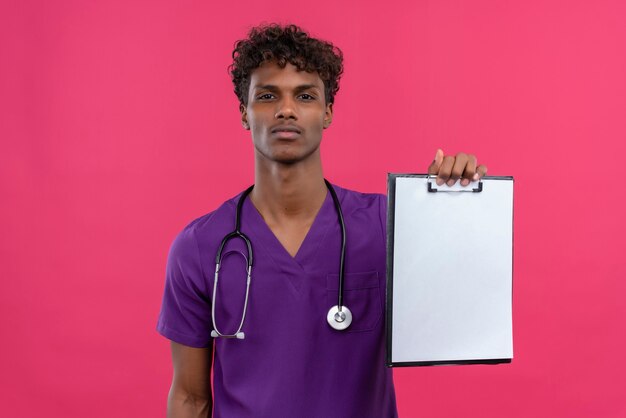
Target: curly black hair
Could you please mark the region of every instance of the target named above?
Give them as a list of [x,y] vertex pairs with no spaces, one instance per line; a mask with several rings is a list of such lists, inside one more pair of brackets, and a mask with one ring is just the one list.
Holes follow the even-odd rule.
[[329,42],[310,37],[307,32],[292,24],[284,26],[277,24],[254,26],[250,31],[247,39],[240,40],[235,43],[235,48],[232,54],[233,62],[228,68],[234,85],[234,91],[242,105],[247,106],[251,72],[267,61],[275,61],[282,69],[288,62],[297,67],[299,71],[317,72],[324,83],[326,103],[334,103],[334,97],[339,89],[339,80],[343,72],[343,55],[340,49]]

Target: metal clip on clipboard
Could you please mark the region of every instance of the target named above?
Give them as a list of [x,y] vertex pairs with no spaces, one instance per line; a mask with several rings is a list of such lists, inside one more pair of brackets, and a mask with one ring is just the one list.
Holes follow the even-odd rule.
[[428,179],[427,184],[429,193],[442,192],[470,192],[475,193],[482,192],[483,188],[483,184],[482,180],[471,182],[466,186],[461,186],[459,182],[457,182],[452,186],[447,186],[446,184],[439,186],[435,183],[436,175],[428,175]]

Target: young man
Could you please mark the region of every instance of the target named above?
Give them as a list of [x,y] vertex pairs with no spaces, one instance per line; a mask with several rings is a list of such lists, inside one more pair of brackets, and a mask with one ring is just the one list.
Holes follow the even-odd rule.
[[[389,418],[397,416],[391,369],[385,367],[384,320],[386,199],[384,195],[359,193],[325,183],[319,150],[323,132],[332,123],[334,98],[342,70],[342,53],[331,44],[312,38],[296,26],[271,25],[252,29],[247,39],[237,42],[231,73],[240,105],[242,127],[251,131],[255,152],[255,187],[230,199],[214,211],[191,222],[174,240],[168,257],[165,291],[157,331],[171,340],[174,374],[168,401],[168,417],[204,417],[212,415],[216,417]],[[460,179],[463,185],[487,172],[484,166],[476,167],[476,158],[466,155],[444,156],[440,149],[428,171],[439,176],[437,182],[452,184]],[[342,303],[353,317],[346,329],[336,330],[329,309],[338,303],[342,240],[340,211],[344,219],[346,240]],[[227,242],[217,257],[223,238],[236,229],[250,239],[252,255],[244,238],[237,236]],[[220,263],[218,284],[214,289],[216,273],[216,256]],[[238,338],[223,338],[223,334],[238,334]],[[249,295],[245,284],[250,271]],[[213,359],[213,387],[210,378]]]

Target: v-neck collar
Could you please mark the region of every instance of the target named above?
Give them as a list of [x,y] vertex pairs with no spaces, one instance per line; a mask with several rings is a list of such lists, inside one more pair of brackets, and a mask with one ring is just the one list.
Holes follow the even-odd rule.
[[256,208],[248,198],[244,201],[242,211],[242,227],[250,230],[254,238],[252,243],[255,254],[259,254],[259,250],[264,251],[271,260],[279,267],[280,271],[294,278],[292,282],[299,292],[303,274],[310,270],[307,266],[315,259],[315,255],[322,243],[330,225],[338,223],[331,194],[327,191],[326,197],[302,243],[295,256],[291,256],[272,231]]

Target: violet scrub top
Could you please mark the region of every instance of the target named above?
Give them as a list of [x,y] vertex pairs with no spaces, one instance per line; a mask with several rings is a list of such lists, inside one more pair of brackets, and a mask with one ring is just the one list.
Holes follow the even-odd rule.
[[[164,294],[156,331],[172,341],[192,347],[214,347],[213,382],[215,418],[271,417],[326,418],[391,418],[397,416],[392,370],[385,366],[385,343],[384,320],[386,257],[386,196],[379,194],[365,194],[335,187],[344,215],[346,230],[346,252],[344,303],[353,313],[353,322],[347,330],[338,331],[331,328],[326,319],[328,309],[337,304],[341,238],[340,226],[331,195],[327,196],[295,258],[286,251],[248,198],[244,201],[241,218],[241,231],[248,236],[252,244],[254,260],[246,318],[243,328],[245,339],[211,338],[211,311],[216,252],[223,237],[234,229],[236,207],[241,194],[227,201],[216,210],[193,221],[182,230],[172,243],[168,256]],[[245,244],[241,239],[232,239],[224,249],[216,299],[216,319],[219,332],[231,334],[237,330],[243,310],[246,277]]]

